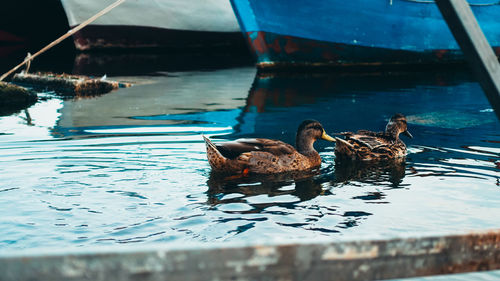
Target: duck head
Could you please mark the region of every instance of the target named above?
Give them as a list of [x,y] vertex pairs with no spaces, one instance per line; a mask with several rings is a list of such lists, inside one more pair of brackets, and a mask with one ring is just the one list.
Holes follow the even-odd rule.
[[314,152],[315,150],[313,146],[314,142],[319,139],[322,139],[333,142],[336,140],[327,134],[322,126],[318,121],[314,120],[304,120],[299,126],[297,131],[296,140],[296,145],[297,151],[303,154],[307,154],[309,152]]
[[386,134],[391,136],[395,139],[399,139],[399,134],[402,134],[410,138],[414,138],[413,137],[410,133],[407,128],[407,122],[406,117],[402,114],[399,113],[392,116],[387,125],[385,130]]

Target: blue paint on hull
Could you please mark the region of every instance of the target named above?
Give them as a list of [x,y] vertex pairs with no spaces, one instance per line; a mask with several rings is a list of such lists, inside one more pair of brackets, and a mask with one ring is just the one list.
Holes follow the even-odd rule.
[[[291,2],[286,0],[263,1],[259,0],[231,0],[242,31],[261,66],[285,63],[300,64],[354,64],[377,63],[429,63],[454,61],[463,59],[459,48],[434,2],[409,0],[352,0],[348,1],[324,0],[312,1],[300,0]],[[493,0],[471,1],[473,11],[490,43],[497,51],[500,44],[500,6]],[[395,59],[390,58],[392,54],[397,54]],[[407,54],[410,60],[404,59]]]

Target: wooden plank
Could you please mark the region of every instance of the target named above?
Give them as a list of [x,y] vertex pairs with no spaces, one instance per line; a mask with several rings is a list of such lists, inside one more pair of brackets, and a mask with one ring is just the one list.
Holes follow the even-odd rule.
[[230,246],[221,243],[207,244],[197,244],[186,247],[159,245],[123,248],[101,249],[81,249],[69,252],[62,248],[58,254],[51,250],[43,252],[39,250],[21,254],[0,255],[0,279],[5,281],[50,280],[149,280],[153,281],[166,280],[313,280],[374,280],[500,269],[500,229],[496,230],[459,235],[407,238],[403,239],[329,242],[325,241],[294,244],[239,246]]
[[461,48],[469,64],[475,73],[481,86],[498,117],[500,120],[500,65],[497,58],[482,31],[469,5],[466,0],[436,0],[436,3],[440,10],[458,44]]

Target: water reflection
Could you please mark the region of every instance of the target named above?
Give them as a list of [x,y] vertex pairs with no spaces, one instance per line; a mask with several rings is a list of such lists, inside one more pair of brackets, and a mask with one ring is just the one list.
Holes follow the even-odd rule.
[[[254,68],[245,68],[236,73],[229,69],[210,72],[201,71],[174,73],[160,73],[156,76],[134,79],[140,82],[137,85],[91,99],[77,99],[65,100],[58,125],[53,132],[65,136],[84,135],[90,133],[92,129],[100,129],[103,133],[107,130],[133,128],[132,131],[143,131],[146,126],[151,132],[168,130],[168,125],[213,124],[226,127],[235,125],[235,119],[240,112],[239,108],[243,106],[247,91],[255,73]],[[234,79],[229,81],[227,79],[228,75],[232,75]],[[214,85],[221,85],[222,89]]]
[[[209,198],[209,204],[215,205],[225,203],[225,201],[220,199],[223,194],[239,193],[248,196],[252,196],[265,194],[271,197],[282,195],[292,195],[297,197],[298,201],[304,201],[312,199],[319,195],[328,194],[328,191],[324,191],[319,180],[313,177],[320,174],[320,170],[316,169],[312,171],[305,171],[284,173],[271,175],[231,176],[211,172],[207,182],[208,188],[207,194]],[[268,203],[272,205],[273,201]]]
[[124,52],[83,53],[77,54],[74,58],[74,65],[72,71],[75,74],[92,75],[101,75],[124,76],[151,75],[160,72],[169,72],[209,70],[214,70],[235,67],[239,67],[252,65],[252,60],[246,48],[232,48],[230,52],[224,51],[211,50],[205,52],[201,50],[188,52],[171,50],[169,52],[157,53],[147,51],[130,53]]
[[[406,89],[413,89],[417,87],[433,86],[446,87],[457,85],[466,82],[472,82],[471,76],[466,72],[460,71],[438,72],[398,72],[394,73],[382,72],[358,73],[315,73],[311,74],[305,73],[263,73],[257,74],[254,81],[247,100],[246,111],[264,112],[273,107],[289,107],[315,103],[319,100],[337,95],[340,98],[347,94],[351,94],[351,103],[356,103],[362,93],[402,92]],[[406,95],[397,99],[408,99]]]
[[[327,198],[335,195],[329,190],[335,185],[329,185],[327,177],[319,176],[325,171],[315,170],[308,172],[286,173],[275,175],[255,175],[248,177],[225,176],[217,173],[211,173],[207,184],[209,188],[207,192],[208,199],[207,203],[215,209],[231,215],[259,214],[282,217],[275,223],[281,227],[299,230],[305,230],[325,234],[338,233],[343,229],[355,227],[373,213],[357,210],[343,211],[336,205],[320,206],[309,203],[319,196]],[[359,199],[364,197],[360,195],[351,199]],[[333,220],[327,216],[335,216]],[[255,221],[268,219],[260,218]],[[293,220],[287,217],[294,216]],[[218,222],[225,222],[225,219]]]
[[[303,229],[323,233],[337,233],[344,229],[358,226],[374,213],[364,210],[359,206],[351,206],[352,209],[347,209],[334,205],[325,206],[327,211],[321,211],[304,216],[298,215],[303,212],[304,206],[309,206],[314,199],[320,197],[335,201],[338,192],[343,189],[349,194],[349,200],[360,200],[370,204],[390,204],[390,189],[409,187],[402,183],[405,175],[405,161],[393,161],[378,165],[348,162],[329,164],[333,159],[328,155],[323,155],[327,163],[320,169],[290,173],[285,173],[274,175],[253,175],[249,176],[233,175],[232,176],[211,172],[208,180],[207,203],[215,209],[220,210],[227,214],[259,214],[288,215],[297,214],[292,222],[280,223],[281,226]],[[324,225],[318,223],[318,217],[322,218],[327,215],[333,215],[338,218],[334,224]],[[377,186],[377,191],[367,187],[368,186]],[[353,186],[358,186],[364,188],[352,190]]]
[[[22,113],[0,118],[0,212],[0,244],[3,249],[74,245],[81,246],[121,243],[139,243],[201,241],[285,241],[289,239],[347,236],[354,239],[361,236],[389,238],[403,234],[443,231],[450,232],[498,227],[497,215],[500,198],[498,186],[500,160],[500,125],[477,84],[465,73],[395,73],[348,74],[332,73],[308,75],[256,74],[254,68],[236,68],[212,71],[162,72],[152,76],[132,77],[142,82],[135,86],[90,99],[64,99],[51,95],[28,109],[29,117]],[[304,118],[318,119],[329,133],[362,129],[383,130],[389,117],[396,112],[406,113],[414,139],[405,141],[410,152],[404,162],[371,165],[336,163],[333,143],[321,142],[314,144],[323,159],[321,167],[311,173],[232,178],[211,174],[201,133],[217,140],[242,137],[266,137],[294,143],[297,126]]]
[[[319,120],[329,132],[354,131],[365,129],[376,131],[383,130],[389,117],[396,112],[401,112],[407,115],[410,131],[416,130],[421,137],[408,141],[409,145],[415,142],[436,147],[451,146],[461,146],[471,141],[492,141],[498,135],[491,135],[491,128],[497,125],[497,121],[493,112],[477,83],[474,83],[468,73],[459,71],[446,73],[438,72],[416,73],[394,73],[344,74],[340,73],[312,74],[270,74],[256,75],[248,96],[238,127],[242,128],[240,135],[261,135],[287,138],[293,144],[293,127],[298,120],[313,118]],[[464,134],[464,130],[475,134]]]
[[404,160],[396,160],[394,161],[384,162],[373,164],[375,163],[349,162],[336,162],[335,167],[335,181],[331,184],[346,183],[354,181],[369,183],[375,185],[386,185],[391,188],[401,188],[403,187],[402,183],[405,176],[406,168],[406,164]]

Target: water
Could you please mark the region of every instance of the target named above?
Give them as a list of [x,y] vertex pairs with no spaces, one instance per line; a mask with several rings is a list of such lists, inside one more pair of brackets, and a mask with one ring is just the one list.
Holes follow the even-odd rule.
[[[118,78],[139,82],[136,86],[93,98],[64,98],[50,92],[42,93],[43,100],[24,111],[0,119],[0,251],[53,247],[82,247],[103,245],[196,242],[261,242],[327,238],[391,238],[400,236],[458,232],[498,228],[500,213],[500,124],[478,85],[466,73],[353,74],[259,75],[250,67],[203,71],[157,72],[152,75]],[[329,133],[361,129],[382,130],[390,116],[397,112],[406,113],[414,140],[404,139],[410,149],[405,163],[390,166],[353,167],[336,165],[333,144],[319,141],[316,146],[323,159],[322,167],[312,174],[238,178],[222,178],[211,173],[206,158],[202,133],[218,141],[243,137],[263,137],[280,139],[293,144],[296,127],[304,118],[318,119]]]

